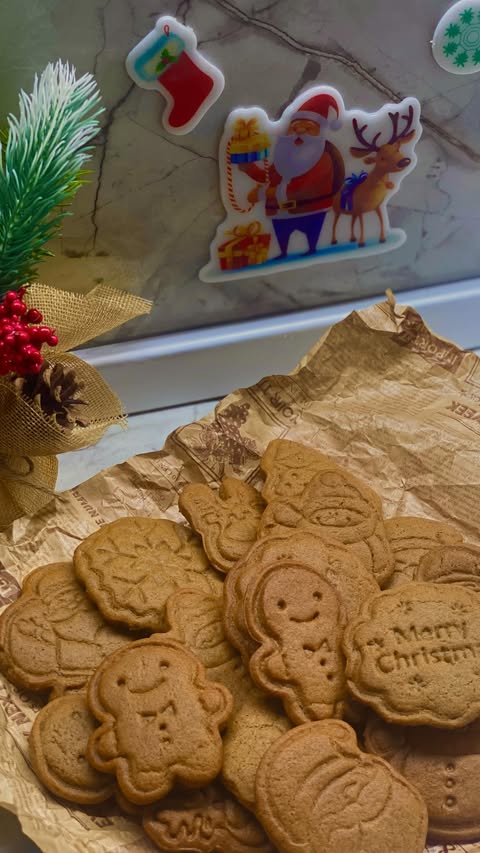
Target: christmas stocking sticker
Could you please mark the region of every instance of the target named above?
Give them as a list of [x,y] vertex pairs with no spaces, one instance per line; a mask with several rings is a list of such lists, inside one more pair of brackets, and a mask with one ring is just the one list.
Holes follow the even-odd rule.
[[301,94],[284,112],[279,121],[272,121],[261,108],[236,109],[228,116],[220,146],[220,183],[222,200],[227,214],[212,243],[210,262],[199,272],[202,281],[234,280],[385,252],[402,245],[407,236],[402,230],[390,228],[387,204],[416,164],[415,146],[422,134],[419,101],[410,97],[397,104],[387,104],[372,114],[359,109],[346,110],[341,95],[331,87],[315,87]]
[[163,125],[169,133],[181,135],[188,133],[194,128],[223,91],[225,81],[222,73],[197,51],[197,39],[192,29],[181,24],[174,17],[165,16],[158,19],[154,29],[128,54],[126,61],[127,72],[136,84],[143,88],[159,90],[167,102],[167,108],[163,115]]

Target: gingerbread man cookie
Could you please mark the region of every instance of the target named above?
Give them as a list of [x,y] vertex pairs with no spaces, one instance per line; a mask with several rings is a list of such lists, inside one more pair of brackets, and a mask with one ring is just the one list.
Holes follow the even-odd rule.
[[167,795],[177,781],[190,787],[199,787],[211,781],[220,772],[222,764],[222,743],[219,730],[225,726],[233,705],[229,691],[221,685],[206,680],[204,667],[198,659],[180,643],[158,634],[135,642],[105,660],[89,683],[88,702],[91,711],[100,724],[89,740],[88,759],[98,771],[115,773],[120,789],[134,803],[149,804]]

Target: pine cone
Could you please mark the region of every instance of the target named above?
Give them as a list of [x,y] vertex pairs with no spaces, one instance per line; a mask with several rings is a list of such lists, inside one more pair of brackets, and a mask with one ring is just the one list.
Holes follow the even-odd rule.
[[17,393],[37,404],[47,416],[54,416],[58,425],[67,431],[71,431],[75,426],[84,427],[88,426],[88,420],[77,415],[77,408],[87,404],[77,396],[85,388],[84,383],[77,380],[74,369],[66,369],[60,362],[54,365],[45,360],[39,373],[22,377],[16,377],[12,380]]

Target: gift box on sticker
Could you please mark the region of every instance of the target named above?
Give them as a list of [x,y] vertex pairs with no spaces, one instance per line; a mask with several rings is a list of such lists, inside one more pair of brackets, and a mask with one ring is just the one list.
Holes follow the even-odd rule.
[[271,235],[262,231],[261,222],[256,221],[244,226],[238,225],[232,230],[224,233],[231,238],[218,247],[218,253],[220,268],[224,270],[240,269],[249,266],[257,265],[267,261],[271,239]]
[[248,120],[238,119],[235,123],[232,137],[229,143],[229,155],[232,163],[247,163],[265,159],[268,157],[271,144],[271,140],[267,134],[260,131],[258,120],[253,118]]

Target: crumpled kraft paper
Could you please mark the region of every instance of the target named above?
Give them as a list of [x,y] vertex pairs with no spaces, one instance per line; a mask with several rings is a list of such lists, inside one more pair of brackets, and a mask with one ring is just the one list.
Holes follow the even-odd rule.
[[[69,557],[78,543],[101,525],[127,514],[182,520],[177,507],[178,494],[186,482],[218,483],[225,474],[241,477],[254,484],[260,483],[259,460],[269,440],[283,436],[314,446],[365,480],[382,495],[386,517],[398,514],[413,514],[447,521],[458,527],[469,540],[480,545],[480,359],[433,334],[414,310],[388,301],[353,314],[330,329],[291,375],[267,377],[251,388],[229,394],[203,421],[179,428],[168,438],[164,450],[135,457],[98,475],[72,491],[60,496],[33,518],[19,519],[0,539],[0,610],[17,597],[23,577],[36,566]],[[94,811],[66,807],[44,792],[28,767],[27,736],[39,702],[20,692],[0,677],[0,805],[16,813],[26,834],[48,853],[91,850],[121,853],[154,849],[137,824],[121,816],[111,804]],[[480,841],[472,845],[428,847],[430,853],[470,851],[480,853]]]

